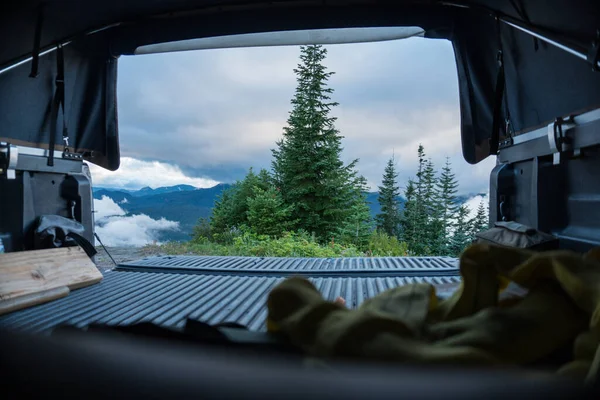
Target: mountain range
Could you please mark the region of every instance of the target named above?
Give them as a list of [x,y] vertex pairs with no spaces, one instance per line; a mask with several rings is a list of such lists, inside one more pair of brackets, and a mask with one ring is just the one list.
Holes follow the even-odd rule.
[[180,185],[153,189],[148,187],[133,191],[113,188],[99,187],[93,187],[93,198],[100,199],[104,196],[109,197],[130,215],[144,214],[154,219],[164,218],[168,220],[179,222],[180,231],[167,231],[160,235],[160,240],[189,240],[191,233],[199,218],[209,217],[215,200],[219,194],[230,186],[229,184],[220,184],[210,188],[201,189],[188,185]]
[[[116,203],[129,215],[144,214],[154,219],[164,218],[168,220],[179,222],[180,231],[166,231],[161,235],[160,240],[188,240],[199,218],[209,218],[215,201],[222,191],[232,186],[228,184],[219,184],[210,188],[199,188],[189,185],[181,185],[153,188],[147,187],[137,190],[130,190],[118,188],[98,187],[93,187],[93,197],[98,200],[105,196],[111,199]],[[377,200],[378,192],[368,192],[366,195],[371,214],[374,218],[381,210]],[[469,194],[456,199],[461,204],[477,194]],[[398,198],[402,208],[405,200],[402,196]]]
[[102,186],[92,188],[95,193],[99,191],[112,192],[122,192],[130,195],[135,197],[139,197],[151,195],[185,191],[204,190],[191,185],[181,184],[180,185],[161,187],[154,189],[150,187],[144,187],[140,189],[136,190],[132,190],[121,188],[102,187]]

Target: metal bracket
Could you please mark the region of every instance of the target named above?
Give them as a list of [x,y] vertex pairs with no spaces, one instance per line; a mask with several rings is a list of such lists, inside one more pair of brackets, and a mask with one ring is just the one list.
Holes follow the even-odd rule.
[[78,160],[83,160],[83,154],[78,153],[74,153],[70,152],[68,148],[65,147],[64,152],[63,150],[62,157],[63,159]]
[[600,29],[597,31],[595,40],[592,43],[587,55],[587,60],[592,66],[592,70],[596,72],[600,71],[600,66],[599,68],[600,60]]
[[499,149],[501,149],[512,146],[513,144],[513,138],[511,137],[507,137],[509,138],[504,139],[499,142]]
[[553,155],[553,164],[556,165],[560,164],[561,160],[561,153],[571,150],[571,139],[565,135],[565,131],[576,126],[571,116],[565,119],[558,117],[553,123],[548,125],[547,134],[549,145]]
[[11,180],[16,178],[16,168],[19,154],[18,147],[9,143],[4,142],[0,142],[0,174]]
[[[83,160],[83,154],[78,153],[74,153],[69,150],[69,137],[66,135],[63,136],[63,141],[64,149],[62,154],[62,158],[64,159],[79,160]],[[65,127],[65,131],[66,133],[66,129]]]

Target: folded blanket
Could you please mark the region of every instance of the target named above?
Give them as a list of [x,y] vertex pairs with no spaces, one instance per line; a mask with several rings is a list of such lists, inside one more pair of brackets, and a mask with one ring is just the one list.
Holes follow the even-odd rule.
[[475,365],[527,365],[543,359],[566,345],[573,344],[573,356],[571,361],[557,369],[558,374],[594,381],[598,378],[600,366],[600,250],[596,249],[585,255],[562,251],[540,253],[485,244],[476,244],[467,249],[460,258],[461,286],[449,299],[439,301],[431,284],[415,284],[394,288],[366,301],[357,310],[350,310],[339,304],[326,301],[308,280],[296,277],[287,279],[274,288],[268,298],[267,330],[281,333],[311,356],[330,358],[351,358],[421,363]]

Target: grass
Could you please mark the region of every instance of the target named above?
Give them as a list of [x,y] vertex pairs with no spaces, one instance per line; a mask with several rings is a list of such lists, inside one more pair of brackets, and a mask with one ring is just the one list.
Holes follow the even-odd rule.
[[223,245],[209,242],[205,243],[200,243],[192,241],[187,242],[168,242],[161,244],[149,244],[143,247],[142,250],[147,255],[161,254],[174,255],[197,255],[220,256],[240,256],[247,255],[237,249],[231,245]]
[[142,250],[144,254],[191,255],[226,256],[291,257],[316,257],[323,258],[346,257],[364,257],[407,256],[406,244],[398,242],[396,238],[390,238],[383,234],[373,233],[366,250],[360,250],[350,244],[331,243],[323,244],[317,242],[308,235],[289,232],[278,238],[272,238],[267,236],[245,233],[233,238],[230,243],[225,244],[212,242],[202,237],[186,242],[168,242],[160,245],[154,244],[145,246]]

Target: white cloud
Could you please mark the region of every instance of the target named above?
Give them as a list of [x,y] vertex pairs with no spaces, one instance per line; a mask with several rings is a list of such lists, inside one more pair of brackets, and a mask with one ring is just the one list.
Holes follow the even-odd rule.
[[101,199],[94,199],[94,215],[95,221],[102,221],[108,217],[115,216],[123,216],[127,213],[117,204],[110,198],[103,195]]
[[[119,102],[121,150],[123,155],[137,159],[155,160],[227,182],[240,177],[248,167],[270,167],[271,152],[285,125],[296,83],[293,69],[298,63],[299,49],[295,47],[270,47],[217,50],[125,57],[120,61]],[[458,180],[461,194],[485,191],[488,186],[489,174],[495,162],[492,157],[474,166],[465,162],[461,154],[460,121],[457,74],[452,47],[449,41],[414,38],[398,41],[327,46],[328,55],[324,63],[334,73],[329,84],[335,90],[331,99],[341,104],[332,111],[338,119],[336,125],[344,137],[344,160],[360,158],[359,172],[365,176],[373,189],[379,184],[387,159],[394,151],[398,159],[401,186],[415,173],[417,145],[422,142],[429,156],[439,168],[449,156]]]
[[146,215],[141,214],[125,217],[108,217],[104,224],[95,228],[96,232],[106,246],[115,247],[138,247],[158,241],[158,235],[161,231],[168,230],[177,230],[179,227],[179,223],[162,218],[158,220],[153,219]]
[[360,158],[359,170],[368,180],[373,191],[380,184],[386,161],[394,154],[399,176],[400,187],[404,187],[409,178],[414,178],[418,167],[417,149],[420,143],[425,147],[426,158],[431,158],[438,170],[442,167],[448,156],[459,185],[458,189],[460,194],[483,192],[487,190],[490,172],[495,165],[495,157],[490,157],[474,166],[469,164],[462,158],[458,111],[451,107],[441,107],[419,110],[404,110],[399,108],[394,112],[387,110],[365,110],[340,107],[339,112],[340,117],[337,124],[344,136],[345,153],[349,159]]
[[129,157],[121,157],[121,167],[116,171],[110,171],[89,163],[92,176],[92,180],[94,185],[100,186],[104,185],[114,187],[120,187],[130,189],[138,189],[147,186],[154,188],[164,186],[171,186],[181,184],[187,184],[201,188],[205,188],[214,186],[220,182],[207,178],[202,178],[186,176],[182,171],[179,166],[163,162],[155,161],[144,161]]
[[[472,219],[476,216],[479,205],[483,201],[486,206],[489,204],[489,190],[488,193],[483,196],[479,195],[469,198],[464,204],[468,210],[467,221]],[[449,231],[452,235],[454,232],[454,227],[449,227]],[[452,218],[452,224],[456,224],[456,219]]]
[[489,192],[484,196],[480,196],[482,195],[475,196],[466,201],[465,204],[469,210],[469,219],[470,219],[474,218],[477,212],[477,208],[478,208],[480,203],[483,201],[486,206],[489,204]]
[[99,200],[94,198],[95,222],[95,230],[98,235],[106,246],[115,247],[138,247],[158,241],[159,234],[163,231],[173,231],[179,229],[179,223],[162,218],[157,220],[143,214],[127,216],[125,211],[109,197],[104,196]]

